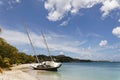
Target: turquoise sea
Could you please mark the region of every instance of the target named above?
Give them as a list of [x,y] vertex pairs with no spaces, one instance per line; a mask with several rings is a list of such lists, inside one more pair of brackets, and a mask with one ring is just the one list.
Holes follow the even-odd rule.
[[63,63],[63,64],[60,69],[56,72],[46,71],[32,70],[26,71],[33,76],[37,77],[38,80],[120,80],[120,63],[116,62],[112,63],[114,62],[82,62],[80,63]]

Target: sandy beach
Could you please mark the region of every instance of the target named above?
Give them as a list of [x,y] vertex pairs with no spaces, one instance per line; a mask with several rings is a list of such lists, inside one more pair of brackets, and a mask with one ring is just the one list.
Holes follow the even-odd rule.
[[33,76],[32,76],[27,73],[22,71],[21,69],[24,68],[28,68],[32,65],[30,64],[24,64],[20,65],[10,68],[13,69],[8,71],[4,70],[3,73],[0,73],[0,80],[39,80],[37,79]]

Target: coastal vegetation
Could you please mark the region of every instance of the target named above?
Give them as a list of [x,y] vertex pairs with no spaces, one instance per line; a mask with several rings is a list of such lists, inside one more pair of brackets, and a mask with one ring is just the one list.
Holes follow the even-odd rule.
[[9,67],[14,64],[28,63],[35,62],[35,58],[33,56],[25,54],[26,53],[20,52],[17,50],[18,49],[9,44],[2,38],[0,38],[0,67],[4,68]]

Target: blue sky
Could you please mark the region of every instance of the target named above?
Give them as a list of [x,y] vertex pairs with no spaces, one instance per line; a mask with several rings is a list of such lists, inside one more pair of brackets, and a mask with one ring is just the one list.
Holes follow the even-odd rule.
[[82,59],[102,60],[119,61],[120,61],[120,0],[68,0],[0,0],[0,27],[2,30],[1,34],[0,32],[0,37],[2,37],[8,42],[16,47],[21,52],[25,52],[29,54],[33,54],[29,41],[26,35],[23,27],[24,23],[25,23],[27,27],[34,45],[36,50],[37,55],[38,54],[47,54],[45,46],[43,42],[43,39],[40,32],[41,30],[45,33],[52,56],[53,55],[65,54],[65,55]]

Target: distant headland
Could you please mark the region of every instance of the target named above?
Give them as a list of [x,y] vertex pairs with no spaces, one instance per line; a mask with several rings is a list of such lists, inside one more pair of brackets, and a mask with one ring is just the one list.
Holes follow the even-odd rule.
[[[73,58],[69,56],[63,55],[52,56],[54,55],[51,56],[56,62],[111,62],[109,61],[99,61],[91,60],[87,59],[89,60],[85,59]],[[49,61],[50,60],[50,56],[47,56],[42,54],[43,55],[37,55],[39,59],[45,61]]]

